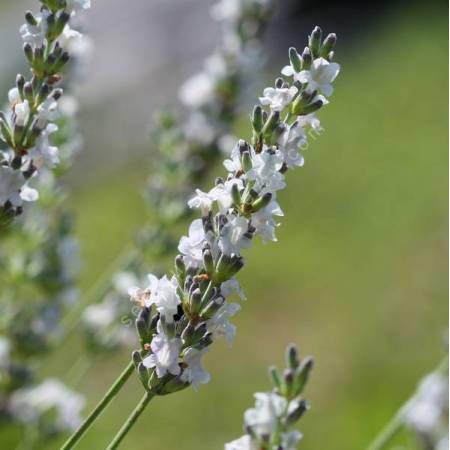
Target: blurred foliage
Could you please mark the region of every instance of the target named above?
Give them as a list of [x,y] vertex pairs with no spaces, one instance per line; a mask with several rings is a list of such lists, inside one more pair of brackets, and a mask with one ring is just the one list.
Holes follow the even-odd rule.
[[[321,120],[327,132],[306,151],[306,166],[289,175],[289,187],[279,198],[286,215],[278,232],[278,244],[257,244],[246,255],[247,265],[240,278],[249,299],[235,320],[239,330],[232,350],[219,342],[206,360],[214,380],[196,393],[192,389],[154,402],[124,442],[124,449],[222,449],[223,443],[240,435],[243,410],[253,403],[252,392],[267,389],[266,366],[278,361],[287,341],[297,342],[302,352],[314,355],[316,364],[307,394],[313,406],[301,425],[305,436],[300,448],[316,450],[363,449],[413,390],[418,379],[435,365],[443,352],[442,334],[447,326],[448,223],[447,174],[448,75],[446,10],[431,11],[423,6],[406,14],[404,10],[387,18],[380,33],[374,26],[364,39],[340,58],[343,68],[331,105],[324,110]],[[145,176],[145,166],[138,164],[76,191],[73,196],[85,261],[83,287],[88,287],[128,241],[132,230],[145,220],[144,204],[137,194]],[[140,396],[140,387],[134,379],[79,446],[79,450],[103,448]],[[97,362],[79,384],[93,404],[126,363],[128,355],[124,353]],[[72,337],[48,364],[46,371],[63,376],[77,357],[79,343]],[[2,448],[13,448],[17,432],[1,432]],[[407,435],[399,437],[405,448],[415,448]],[[237,129],[247,133],[245,117]]]

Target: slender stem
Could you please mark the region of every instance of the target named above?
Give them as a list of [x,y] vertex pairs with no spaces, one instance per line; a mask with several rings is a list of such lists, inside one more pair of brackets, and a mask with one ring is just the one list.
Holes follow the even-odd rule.
[[384,448],[386,444],[390,442],[401,428],[403,424],[402,416],[399,410],[394,416],[386,425],[376,437],[370,445],[369,444],[368,450],[380,450]]
[[79,427],[65,443],[60,450],[68,450],[74,448],[78,442],[94,422],[106,408],[126,382],[134,371],[134,366],[133,362],[130,362],[105,395]]
[[147,391],[144,395],[139,403],[131,414],[122,426],[119,431],[110,443],[107,448],[107,450],[112,450],[117,449],[119,445],[136,422],[149,403],[156,394],[156,393],[151,391]]
[[[405,407],[411,398],[409,398],[399,409],[392,418],[379,433],[372,442],[367,448],[367,450],[382,450],[394,437],[402,427],[404,423],[403,418],[403,412]],[[448,355],[446,355],[440,362],[434,371],[435,372],[441,372],[445,371],[448,367]]]

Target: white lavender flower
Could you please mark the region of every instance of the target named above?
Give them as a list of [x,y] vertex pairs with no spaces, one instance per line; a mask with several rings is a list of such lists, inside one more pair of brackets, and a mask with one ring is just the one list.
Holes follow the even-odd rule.
[[230,318],[234,316],[241,308],[240,304],[235,303],[231,303],[225,302],[223,306],[221,307],[213,318],[206,322],[207,328],[213,335],[214,339],[218,339],[224,337],[229,346],[231,346],[233,342],[236,332],[236,326],[230,322]]
[[[150,286],[143,290],[135,287],[129,294],[144,308],[136,324],[144,353],[150,346],[151,352],[143,361],[146,368],[155,369],[158,379],[166,374],[179,375],[184,356],[193,349],[202,351],[223,335],[230,345],[237,329],[229,320],[240,308],[240,304],[230,303],[226,299],[233,293],[243,295],[234,277],[244,264],[241,252],[250,246],[257,235],[264,241],[275,241],[276,217],[284,215],[276,199],[277,192],[286,186],[285,173],[288,169],[301,165],[300,147],[308,139],[306,128],[318,128],[320,124],[313,113],[326,103],[310,92],[309,81],[298,87],[289,86],[284,80],[276,80],[276,88],[266,89],[260,102],[272,111],[263,113],[261,106],[256,106],[252,115],[253,133],[252,144],[239,140],[224,165],[229,172],[226,177],[217,179],[214,187],[207,193],[197,189],[195,196],[188,201],[188,207],[200,209],[202,218],[195,219],[190,225],[188,235],[181,238],[178,247],[180,254],[176,259],[176,275],[169,281],[167,277],[161,280],[150,274]],[[291,414],[291,408],[300,408],[300,403],[288,402],[282,395],[274,394],[258,394],[256,407],[246,413],[246,424],[261,436],[274,433],[282,414]],[[279,435],[286,449],[294,447],[300,435],[295,433]],[[177,390],[193,382],[181,377],[181,383],[167,384]],[[162,317],[154,316],[153,304]],[[196,361],[200,364],[201,354],[196,352]],[[169,313],[161,305],[170,304]],[[287,110],[288,114],[281,120],[282,112]],[[153,317],[158,321],[155,331]],[[167,387],[165,393],[173,392]],[[152,378],[155,371],[147,375]]]
[[314,60],[310,69],[299,72],[298,75],[294,73],[294,78],[299,82],[308,84],[307,91],[312,92],[318,89],[325,97],[331,96],[333,92],[333,88],[332,84],[339,73],[340,69],[340,65],[336,63],[327,61],[327,60],[321,57]]
[[201,219],[196,219],[190,224],[188,236],[183,236],[180,240],[178,248],[179,252],[184,256],[185,264],[190,265],[197,267],[201,264],[202,260],[202,246],[205,239],[205,235]]
[[190,383],[196,390],[200,384],[204,384],[208,383],[210,379],[210,375],[202,366],[202,360],[203,356],[207,353],[208,349],[198,350],[194,348],[189,348],[186,352],[183,357],[183,362],[187,367],[183,369],[183,372],[180,378],[182,381]]
[[246,434],[235,440],[225,444],[225,450],[259,450],[259,446],[257,441],[253,440],[250,435]]
[[14,206],[21,206],[23,201],[35,201],[38,197],[37,191],[27,186],[25,179],[20,171],[16,171],[7,166],[0,166],[0,204],[3,204],[9,200]]
[[225,450],[251,450],[255,449],[280,450],[295,450],[303,434],[296,430],[291,430],[292,425],[301,418],[308,408],[307,404],[301,396],[312,365],[312,359],[308,357],[300,361],[296,347],[291,344],[286,350],[286,367],[283,378],[275,367],[271,367],[270,371],[273,388],[272,392],[262,392],[254,394],[255,400],[255,406],[244,412],[244,427],[246,434],[238,439],[225,444]]
[[437,427],[438,429],[445,411],[448,406],[448,377],[442,373],[435,372],[427,376],[421,381],[415,394],[402,410],[401,414],[406,425],[421,433],[431,434]]
[[167,322],[173,322],[173,316],[177,313],[178,305],[181,303],[177,291],[178,284],[174,275],[171,279],[168,279],[166,275],[159,279],[155,275],[149,274],[149,278],[150,284],[148,288],[150,292],[150,298],[147,306],[154,304],[161,315],[165,318]]
[[154,337],[151,343],[151,354],[143,359],[143,364],[149,368],[155,368],[157,376],[161,378],[167,373],[174,375],[179,375],[181,371],[178,361],[181,347],[181,340],[178,338],[171,338],[165,335],[160,322],[158,324],[158,335]]
[[251,247],[251,238],[248,237],[249,226],[249,222],[245,217],[239,216],[230,216],[228,222],[223,226],[218,244],[220,249],[225,255],[240,254],[241,249]]
[[84,397],[70,390],[57,379],[49,379],[38,385],[33,387],[21,389],[14,392],[10,400],[9,407],[12,414],[19,420],[24,423],[37,423],[44,418],[45,415],[54,411],[57,417],[53,423],[58,431],[72,431],[78,427],[81,422],[81,417],[80,415],[85,403]]
[[247,410],[244,415],[245,424],[250,427],[259,436],[271,435],[277,428],[279,419],[285,411],[287,406],[287,400],[283,397],[274,393],[255,393],[255,407]]
[[262,105],[266,106],[268,105],[272,111],[280,112],[288,105],[289,105],[299,90],[294,86],[287,88],[275,88],[269,87],[264,89],[263,96],[259,99]]
[[[90,1],[73,0],[69,2],[61,2],[61,6],[50,6],[44,1],[38,14],[27,12],[25,16],[26,22],[20,29],[20,33],[25,43],[24,50],[33,78],[28,82],[20,73],[16,79],[16,86],[8,93],[9,105],[5,112],[0,112],[0,139],[2,150],[0,150],[0,162],[3,167],[10,168],[27,180],[33,175],[37,178],[43,167],[53,168],[60,163],[58,148],[50,143],[49,135],[55,131],[54,122],[59,116],[57,110],[57,101],[63,93],[62,89],[53,87],[62,77],[61,72],[70,58],[71,48],[80,46],[76,43],[82,39],[81,33],[71,28],[70,24],[77,11],[89,8]],[[0,185],[0,226],[8,226],[14,217],[22,213],[20,197],[29,201],[35,201],[38,197],[34,192],[29,190],[24,181],[18,189],[17,184],[20,177],[5,176]]]

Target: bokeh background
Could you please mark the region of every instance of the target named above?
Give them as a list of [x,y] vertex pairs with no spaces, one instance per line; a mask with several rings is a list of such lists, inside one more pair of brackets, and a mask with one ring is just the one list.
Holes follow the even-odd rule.
[[[266,35],[267,62],[265,71],[254,76],[269,84],[286,60],[288,46],[302,46],[313,24],[338,33],[337,59],[343,66],[331,104],[321,114],[326,132],[306,152],[307,165],[290,176],[288,189],[279,196],[286,216],[278,232],[279,243],[257,244],[246,254],[247,266],[239,277],[249,299],[234,320],[239,330],[232,349],[221,343],[216,344],[205,361],[214,381],[197,391],[189,390],[158,400],[148,409],[122,446],[127,449],[215,450],[241,434],[243,411],[253,403],[252,392],[269,389],[266,367],[274,362],[281,366],[283,349],[288,342],[297,342],[303,354],[312,354],[317,361],[307,393],[313,407],[300,424],[305,437],[300,449],[362,450],[414,389],[418,379],[436,365],[446,350],[448,307],[448,131],[448,54],[447,3],[437,1],[417,2],[396,1],[350,2],[278,0],[278,9]],[[78,93],[85,147],[65,182],[71,188],[70,206],[77,216],[77,234],[82,244],[82,290],[88,290],[123,247],[132,241],[133,233],[147,218],[141,194],[155,149],[149,143],[152,112],[165,105],[176,107],[176,89],[214,47],[218,37],[218,27],[208,18],[209,0],[133,0],[94,0],[85,25],[95,44],[92,69]],[[2,0],[0,4],[0,88],[5,93],[23,64],[17,27],[22,23],[23,10],[37,6],[33,0]],[[119,427],[140,396],[141,388],[133,379],[78,447],[82,450],[104,448],[111,434]],[[127,351],[97,359],[76,387],[86,394],[92,407],[128,360]],[[65,378],[82,345],[75,332],[44,365],[43,374]],[[0,435],[1,449],[14,449],[19,430],[10,430]],[[249,135],[245,116],[234,125],[237,136]],[[415,448],[409,437],[401,434],[397,441],[408,448]]]

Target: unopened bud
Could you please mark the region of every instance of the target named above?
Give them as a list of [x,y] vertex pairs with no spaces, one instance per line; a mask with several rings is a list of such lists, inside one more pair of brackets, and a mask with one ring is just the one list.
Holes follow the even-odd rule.
[[25,14],[25,19],[29,25],[33,26],[37,26],[38,23],[36,19],[31,11],[27,11]]
[[252,122],[253,128],[256,133],[260,133],[262,129],[263,125],[262,108],[258,105],[254,107],[252,117]]
[[316,26],[313,30],[309,38],[308,44],[312,54],[315,57],[319,56],[320,47],[322,38],[322,31],[320,27]]
[[25,55],[30,64],[34,62],[33,61],[34,58],[32,46],[30,44],[26,43],[23,48]]
[[134,363],[136,370],[141,362],[142,364],[142,359],[141,355],[139,351],[136,350],[132,352],[132,357],[133,365]]
[[184,277],[186,269],[185,262],[184,264],[184,259],[182,255],[177,255],[175,259],[175,266],[177,273],[180,277]]
[[292,369],[296,369],[300,364],[297,347],[293,344],[289,344],[286,350],[286,363],[288,367]]
[[282,385],[282,381],[279,373],[276,367],[275,366],[271,366],[269,369],[269,374],[273,385],[275,389],[280,390]]
[[300,365],[296,371],[296,375],[294,395],[299,395],[303,391],[306,384],[308,380],[310,372],[313,366],[313,360],[311,357],[307,357],[302,360]]
[[144,388],[148,389],[149,375],[148,369],[145,366],[142,362],[140,364],[139,362],[137,369],[138,375],[144,387]]
[[212,275],[214,272],[214,262],[211,250],[207,249],[206,248],[203,252],[203,263],[206,270],[209,275]]
[[209,304],[201,311],[200,315],[203,319],[207,320],[213,317],[216,313],[223,305],[225,301],[223,297],[219,296],[209,302]]
[[291,411],[287,417],[287,425],[291,425],[298,421],[308,409],[309,407],[306,401],[302,399],[302,400],[298,401],[298,403],[296,407],[292,410]]
[[241,161],[241,165],[244,171],[247,172],[251,170],[253,165],[252,162],[251,156],[249,151],[245,151],[242,155]]
[[290,49],[289,47],[289,58],[292,66],[295,72],[300,72],[302,68],[302,59],[295,48],[291,47]]
[[306,46],[302,54],[302,70],[309,70],[311,66],[312,62],[312,57],[310,49],[307,47]]
[[254,201],[251,206],[253,212],[256,212],[265,207],[269,204],[272,199],[272,193],[268,192]]
[[202,294],[201,290],[197,287],[192,293],[190,297],[190,313],[194,315],[198,313],[201,307]]
[[320,52],[320,56],[321,56],[328,59],[328,58],[330,54],[334,48],[337,40],[337,38],[336,34],[332,33],[330,33],[325,39],[323,42],[322,47]]
[[240,192],[239,191],[238,184],[234,182],[231,188],[231,193],[232,199],[235,205],[238,206],[240,205],[242,201]]

